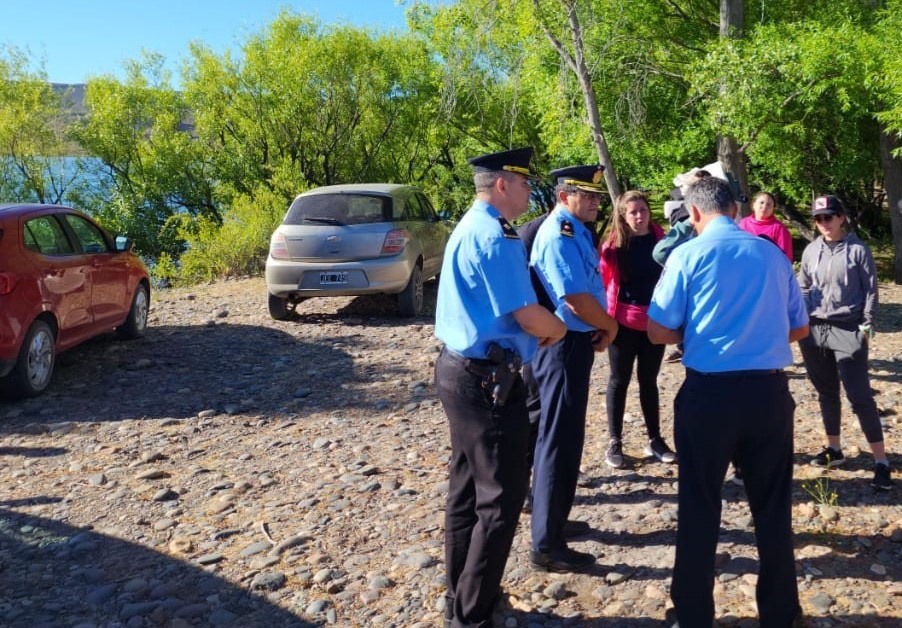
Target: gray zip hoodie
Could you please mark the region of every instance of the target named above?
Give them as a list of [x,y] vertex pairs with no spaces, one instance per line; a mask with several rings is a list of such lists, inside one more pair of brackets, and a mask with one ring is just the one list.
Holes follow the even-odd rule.
[[854,232],[850,233],[831,250],[821,236],[806,247],[802,255],[798,281],[810,317],[825,320],[843,325],[855,326],[863,324],[874,325],[878,306],[878,290],[875,264],[870,250]]

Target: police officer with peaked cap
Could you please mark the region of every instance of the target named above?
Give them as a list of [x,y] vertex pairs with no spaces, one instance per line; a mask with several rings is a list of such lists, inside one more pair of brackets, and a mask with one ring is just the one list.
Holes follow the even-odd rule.
[[[445,518],[445,544],[447,592],[446,622],[454,627],[489,627],[500,590],[500,583],[526,493],[527,478],[526,455],[529,428],[523,383],[517,371],[517,363],[530,363],[538,347],[557,343],[566,332],[561,321],[539,305],[530,282],[525,249],[510,221],[523,213],[529,204],[532,148],[522,148],[472,158],[476,199],[456,227],[446,247],[437,300],[435,334],[445,344],[435,367],[436,390],[449,422],[451,445],[450,476]],[[506,400],[499,393],[514,381]],[[500,350],[505,358],[496,358]]]
[[793,363],[790,343],[808,335],[808,315],[791,265],[777,246],[741,230],[733,221],[737,207],[728,183],[710,176],[691,184],[685,198],[697,236],[674,250],[655,289],[649,311],[648,336],[656,344],[684,342],[685,379],[674,402],[676,446],[679,452],[678,526],[671,594],[680,628],[710,627],[714,617],[713,580],[721,513],[721,489],[729,462],[734,459],[743,470],[744,483],[753,517],[759,557],[756,599],[762,627],[779,628],[793,626],[799,611],[791,522],[791,488],[793,465],[793,417],[795,406],[783,368]]
[[590,375],[595,351],[604,349],[616,336],[618,324],[606,311],[605,291],[599,271],[598,256],[590,231],[583,223],[595,221],[603,192],[600,166],[574,166],[555,170],[557,205],[538,230],[531,254],[531,264],[552,300],[556,314],[568,327],[563,342],[539,349],[532,370],[539,387],[541,411],[533,468],[532,541],[531,561],[537,569],[562,572],[583,570],[595,561],[592,555],[572,550],[566,545],[564,528],[574,501],[585,434],[585,419],[588,400]]

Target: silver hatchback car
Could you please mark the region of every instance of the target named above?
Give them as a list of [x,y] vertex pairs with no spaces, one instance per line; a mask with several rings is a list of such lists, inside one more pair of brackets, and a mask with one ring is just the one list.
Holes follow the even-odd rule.
[[274,320],[290,319],[297,304],[308,297],[378,294],[396,294],[401,316],[417,316],[423,311],[423,282],[440,273],[445,248],[451,229],[449,224],[439,217],[422,191],[415,186],[390,184],[349,184],[317,188],[299,195],[292,203],[282,223],[272,235],[266,266],[269,311]]

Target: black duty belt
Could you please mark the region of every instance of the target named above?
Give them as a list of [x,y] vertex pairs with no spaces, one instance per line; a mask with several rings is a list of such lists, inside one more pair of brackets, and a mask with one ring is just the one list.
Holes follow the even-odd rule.
[[687,372],[696,376],[716,378],[730,378],[757,377],[775,374],[784,372],[783,369],[758,369],[736,370],[717,372],[701,372],[691,368],[687,367]]
[[468,358],[444,346],[442,353],[446,359],[454,363],[458,364],[468,372],[481,377],[490,376],[499,364],[486,359]]

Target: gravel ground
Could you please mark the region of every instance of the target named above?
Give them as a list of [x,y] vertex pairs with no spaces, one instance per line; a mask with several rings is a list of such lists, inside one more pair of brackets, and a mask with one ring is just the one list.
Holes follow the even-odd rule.
[[[427,284],[428,314],[413,320],[396,318],[389,297],[315,299],[301,304],[296,321],[274,322],[266,313],[264,281],[254,278],[154,293],[148,336],[132,343],[101,337],[63,355],[50,392],[39,399],[0,405],[0,626],[363,626],[440,626],[443,600],[442,530],[449,450],[446,423],[431,382],[438,345],[431,326],[436,284]],[[506,595],[498,613],[499,626],[661,626],[668,604],[676,512],[676,468],[645,459],[642,421],[634,388],[628,398],[625,448],[629,467],[615,472],[604,466],[606,359],[601,355],[594,368],[583,482],[573,515],[594,528],[574,545],[599,557],[595,570],[581,575],[540,574],[529,569],[529,517],[523,517],[504,581]],[[846,465],[824,476],[807,461],[824,444],[816,400],[797,355],[790,382],[797,404],[794,515],[799,582],[807,626],[902,626],[902,488],[879,494],[870,489],[871,458],[848,407],[844,416]],[[723,492],[724,508],[715,592],[719,625],[754,626],[757,561],[751,518],[742,488],[728,483]],[[887,443],[895,468],[902,466],[899,445],[902,362],[902,287],[882,285],[880,331],[872,348],[872,383],[887,426]],[[660,378],[665,435],[672,431],[672,401],[684,369],[676,363],[663,368]],[[825,487],[820,501],[809,494]]]

